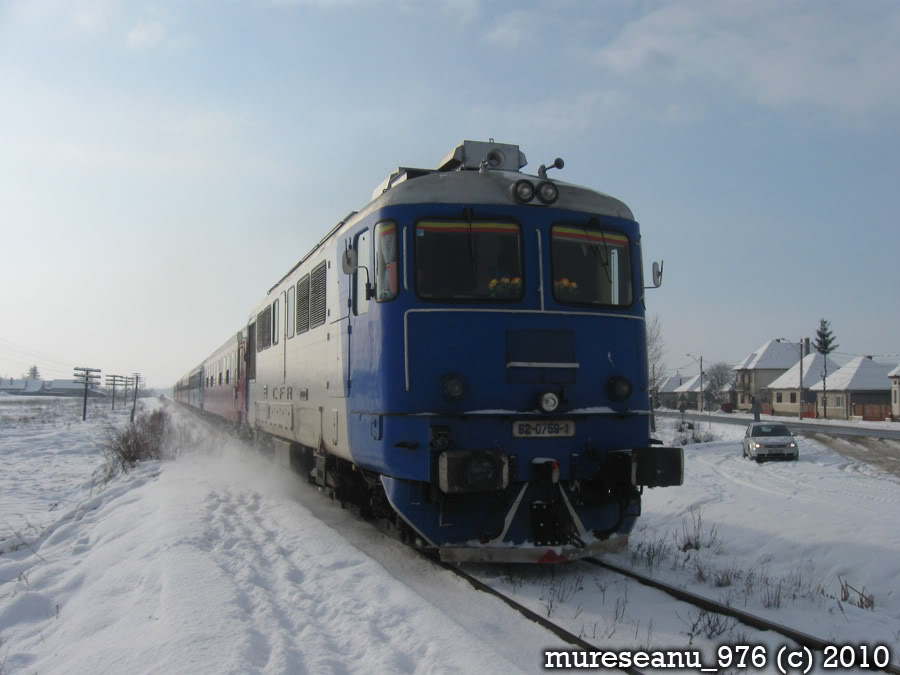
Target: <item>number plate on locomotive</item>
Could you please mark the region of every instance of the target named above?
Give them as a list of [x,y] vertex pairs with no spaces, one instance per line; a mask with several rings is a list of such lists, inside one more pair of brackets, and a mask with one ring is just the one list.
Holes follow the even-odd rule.
[[519,437],[538,438],[561,437],[570,437],[575,435],[575,425],[573,421],[513,421],[513,437]]

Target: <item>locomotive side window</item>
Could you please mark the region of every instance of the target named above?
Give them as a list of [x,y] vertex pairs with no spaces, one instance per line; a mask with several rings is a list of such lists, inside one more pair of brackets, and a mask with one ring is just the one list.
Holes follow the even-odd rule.
[[521,299],[523,294],[521,232],[519,225],[511,223],[477,222],[420,221],[416,225],[416,287],[419,297],[435,299],[470,299],[503,301],[507,302]]
[[376,301],[380,302],[393,299],[398,294],[398,275],[399,265],[397,251],[397,225],[392,222],[383,222],[376,225],[375,232],[375,273]]
[[[358,263],[361,267],[356,270],[354,274],[356,278],[355,283],[355,296],[354,300],[355,306],[355,313],[358,315],[363,314],[368,312],[369,300],[366,296],[366,282],[371,271],[371,265],[370,261],[371,257],[369,231],[365,230],[356,236],[355,248],[357,251]],[[365,266],[366,270],[360,269]]]
[[298,335],[309,330],[309,296],[310,278],[308,274],[301,278],[297,285],[297,305],[296,332]]
[[629,239],[621,233],[572,225],[553,226],[551,233],[553,293],[555,299],[561,303],[625,306],[631,305],[633,300]]
[[294,299],[295,297],[295,287],[292,285],[287,292],[285,305],[286,313],[285,327],[287,332],[287,337],[292,338],[295,333],[295,319],[294,315],[296,307]]
[[325,323],[326,317],[326,264],[323,260],[317,267],[313,269],[310,275],[309,325],[310,329],[314,328]]
[[272,329],[271,327],[272,344],[278,344],[279,338],[279,334],[278,330],[279,326],[279,300],[277,299],[273,302],[272,309]]

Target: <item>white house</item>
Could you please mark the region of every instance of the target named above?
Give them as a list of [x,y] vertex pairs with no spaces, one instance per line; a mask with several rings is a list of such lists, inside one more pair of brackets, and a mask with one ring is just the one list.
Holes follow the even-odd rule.
[[683,402],[687,410],[699,411],[700,396],[699,394],[701,386],[700,375],[698,374],[686,380],[674,390],[676,397],[676,408],[680,409]]
[[[774,414],[779,415],[799,415],[798,387],[800,387],[800,362],[798,362],[768,385]],[[818,352],[813,352],[805,356],[803,360],[803,403],[816,404],[816,393],[810,389],[822,381],[822,371],[827,365],[827,371],[830,375],[840,369],[834,361]],[[814,408],[810,405],[811,413],[814,417]]]
[[800,344],[784,341],[770,340],[746,357],[735,367],[736,379],[737,408],[745,410],[751,409],[753,397],[759,396],[761,390],[769,387],[771,383],[795,364],[800,362]]
[[[820,381],[811,388],[817,395],[817,408],[821,416],[838,419],[848,419],[853,416],[857,416],[883,420],[890,408],[891,396],[891,384],[888,375],[897,364],[878,361],[869,356],[860,356],[854,358],[834,373],[829,373],[825,382]],[[823,385],[827,387],[827,391],[823,391]]]

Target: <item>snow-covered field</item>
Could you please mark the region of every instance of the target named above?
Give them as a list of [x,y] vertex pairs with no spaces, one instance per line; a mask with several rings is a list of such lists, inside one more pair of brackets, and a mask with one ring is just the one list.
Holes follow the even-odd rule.
[[[101,448],[105,426],[124,423],[124,416],[91,411],[85,424],[71,401],[30,402],[3,396],[0,405],[0,673],[310,673],[541,672],[545,649],[561,648],[557,638],[449,574],[441,572],[231,439],[204,429],[201,443],[184,434],[177,461],[150,462],[100,488],[92,475],[103,462]],[[900,480],[809,440],[800,439],[800,462],[758,465],[741,457],[739,426],[712,424],[713,442],[687,445],[685,486],[645,491],[643,516],[632,538],[631,551],[615,557],[641,571],[837,643],[884,644],[900,655]],[[701,648],[711,664],[717,646],[727,643],[762,643],[773,653],[781,642],[767,634],[715,618],[605,570],[582,563],[552,568],[473,566],[470,570],[601,648]],[[660,420],[660,435],[668,442],[675,436],[674,420]],[[176,422],[186,431],[196,423],[176,410]],[[862,609],[860,592],[875,605]]]

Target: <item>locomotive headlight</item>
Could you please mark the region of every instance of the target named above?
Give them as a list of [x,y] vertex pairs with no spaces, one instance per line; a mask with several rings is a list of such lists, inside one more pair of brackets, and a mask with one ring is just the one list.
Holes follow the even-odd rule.
[[624,401],[632,394],[632,386],[630,382],[626,377],[619,375],[615,375],[610,378],[607,383],[607,393],[610,399],[617,401]]
[[540,408],[545,412],[550,413],[554,412],[559,406],[559,399],[558,395],[552,392],[546,392],[541,397],[539,404]]
[[442,377],[441,386],[443,394],[451,400],[459,400],[465,394],[465,387],[462,379],[457,374],[449,374]]
[[535,187],[528,181],[523,179],[516,182],[513,189],[516,199],[521,202],[529,202],[535,197]]
[[548,182],[542,182],[537,189],[537,195],[541,202],[548,204],[555,202],[558,197],[558,189],[555,184]]

